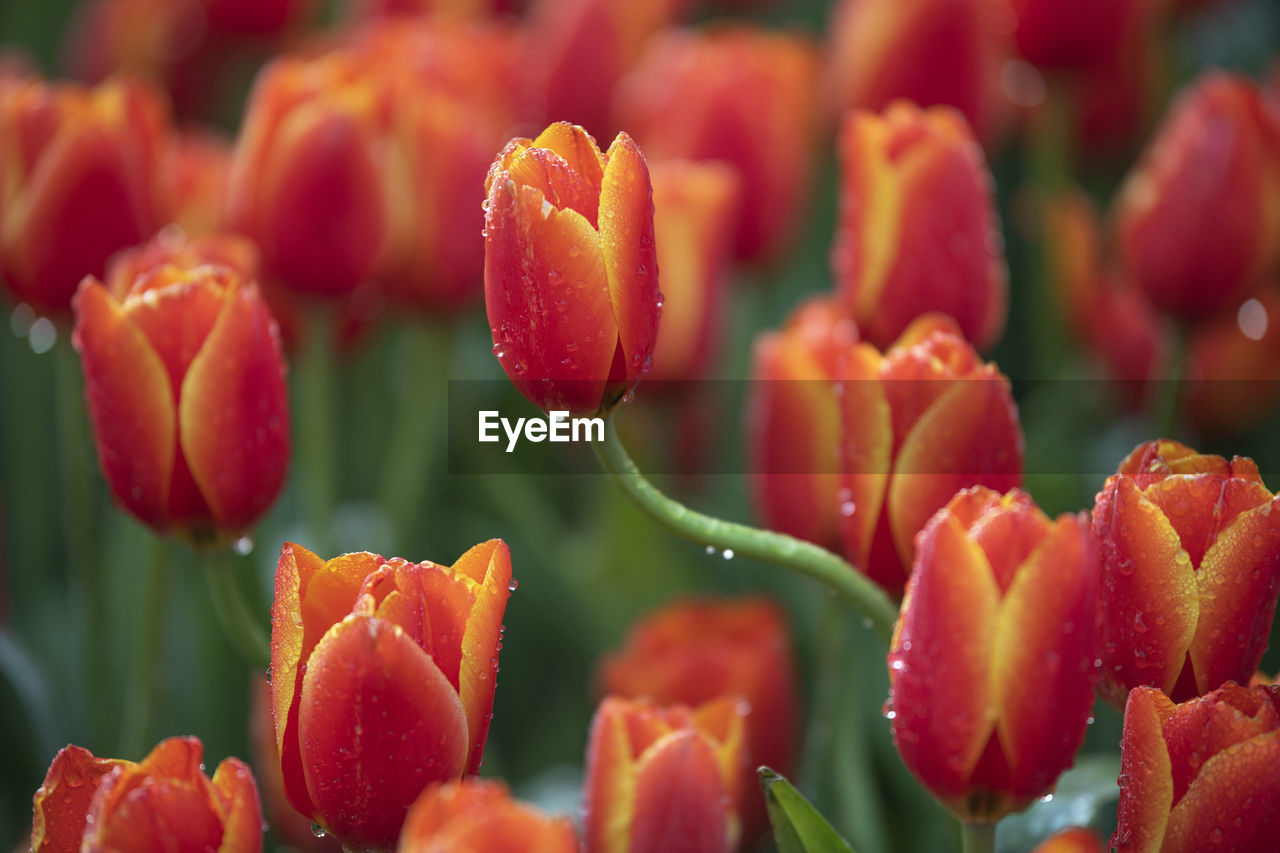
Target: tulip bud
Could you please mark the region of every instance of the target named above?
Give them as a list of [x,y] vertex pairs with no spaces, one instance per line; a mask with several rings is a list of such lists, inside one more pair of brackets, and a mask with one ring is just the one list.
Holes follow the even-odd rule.
[[314,60],[279,59],[262,71],[254,87],[233,156],[228,203],[229,223],[259,245],[267,272],[298,292],[329,297],[344,296],[369,279],[383,256],[387,233],[387,201],[381,172],[385,135],[378,89],[357,57],[333,52]]
[[1262,658],[1280,590],[1280,515],[1273,514],[1277,500],[1263,484],[1253,460],[1204,455],[1169,439],[1140,444],[1120,465],[1097,496],[1092,527],[1102,551],[1101,627],[1102,697],[1119,708],[1130,689],[1143,685],[1156,686],[1178,703],[1203,694],[1230,680],[1246,683]]
[[262,850],[262,821],[256,785],[248,767],[236,757],[222,760],[211,779],[203,773],[201,742],[192,736],[161,741],[142,762],[97,758],[81,747],[67,746],[55,756],[42,786],[35,793],[31,853],[175,850],[217,850],[226,853],[257,853]]
[[584,786],[584,853],[729,853],[737,848],[739,837],[739,782],[742,772],[745,707],[737,698],[723,698],[693,709],[683,706],[660,707],[647,702],[608,697],[601,703],[593,720],[588,742]]
[[816,124],[815,83],[818,69],[814,46],[805,38],[737,24],[705,31],[671,30],[653,41],[633,72],[619,86],[615,109],[618,124],[633,133],[652,159],[721,160],[735,168],[741,181],[743,203],[735,225],[735,257],[753,261],[771,261],[782,253],[803,216],[812,178]]
[[410,808],[397,849],[401,853],[452,853],[457,850],[472,853],[502,853],[517,850],[527,853],[578,853],[579,848],[573,825],[567,818],[551,818],[530,807],[512,799],[506,785],[497,780],[468,779],[429,785]]
[[1188,386],[1185,399],[1187,415],[1201,433],[1225,433],[1242,429],[1260,422],[1273,410],[1280,394],[1280,287],[1268,282],[1233,313],[1229,313],[1194,330],[1188,355]]
[[1274,686],[1245,688],[1230,682],[1206,695],[1176,704],[1159,690],[1140,686],[1130,693],[1125,707],[1121,760],[1118,823],[1109,845],[1122,853],[1173,853],[1212,850],[1261,851],[1273,849],[1278,828],[1276,804],[1280,797],[1280,688]]
[[347,846],[392,847],[399,836],[409,805],[429,783],[474,774],[480,765],[492,711],[502,619],[511,580],[509,552],[504,542],[495,539],[470,549],[451,567],[384,558],[370,553],[346,554],[326,562],[298,545],[285,544],[277,566],[272,616],[272,700],[276,739],[287,798],[293,806]]
[[486,183],[485,256],[485,295],[495,352],[508,376],[527,399],[546,410],[559,409],[579,414],[607,414],[651,367],[662,300],[658,285],[650,179],[643,155],[628,135],[620,133],[604,155],[583,128],[559,122],[548,127],[536,140],[512,139],[493,162]]
[[165,183],[165,221],[176,224],[193,237],[223,230],[231,160],[231,147],[223,138],[209,133],[186,131],[176,135],[164,173]]
[[654,368],[647,378],[649,382],[701,379],[715,350],[722,317],[722,291],[732,248],[734,212],[740,200],[740,182],[734,170],[721,162],[662,161],[651,169],[655,212],[654,221],[658,264],[661,269],[664,300],[663,318],[655,346]]
[[53,86],[35,78],[6,85],[0,96],[0,223],[0,275],[17,299],[31,305],[39,314],[68,315],[77,285],[87,275],[102,275],[107,258],[117,250],[145,240],[158,226],[160,195],[157,174],[167,139],[167,119],[161,97],[150,88],[131,81],[112,80],[91,89],[68,85]]
[[826,72],[829,114],[836,118],[850,109],[880,111],[901,98],[923,106],[948,105],[961,112],[980,140],[993,140],[1005,118],[999,77],[1005,54],[1007,35],[999,6],[989,0],[844,0],[833,7]]
[[767,598],[732,600],[689,600],[672,604],[653,613],[630,629],[624,649],[602,661],[599,681],[603,692],[626,698],[645,697],[662,704],[698,705],[725,696],[739,696],[746,700],[746,753],[740,785],[745,838],[754,838],[767,827],[763,798],[757,793],[756,768],[764,764],[787,776],[794,762],[797,709],[797,695],[788,628],[783,610]]
[[1021,55],[1034,64],[1050,68],[1085,70],[1112,61],[1121,49],[1127,33],[1139,24],[1153,4],[1148,0],[1077,0],[1065,3],[1060,0],[1011,0],[1010,4],[1016,19],[1014,40]]
[[955,319],[965,337],[982,349],[996,341],[1005,323],[1007,276],[990,177],[980,149],[959,113],[945,107],[923,110],[904,102],[894,102],[881,114],[858,112],[848,115],[841,131],[841,207],[831,262],[841,296],[868,341],[882,348],[890,344],[918,315],[935,310]]
[[82,283],[75,300],[76,321],[72,341],[79,353],[86,380],[86,393],[102,470],[117,501],[143,522],[162,532],[173,528],[199,542],[218,534],[231,538],[241,535],[271,505],[283,482],[289,454],[289,414],[283,362],[276,326],[255,285],[227,266],[162,266],[136,278],[125,293],[113,292],[91,276]]
[[981,486],[960,492],[921,530],[914,565],[889,652],[891,717],[894,741],[906,766],[933,794],[964,821],[995,823],[1008,812],[1020,810],[1051,789],[1058,776],[1069,766],[1082,741],[1093,700],[1094,612],[1098,572],[1096,551],[1083,516],[1064,515],[1051,522],[1021,490],[1003,495]]
[[1102,840],[1093,830],[1085,827],[1070,827],[1055,834],[1044,841],[1035,848],[1031,853],[1104,853],[1104,848]]
[[1174,104],[1136,169],[1129,175],[1118,198],[1116,214],[1120,248],[1131,274],[1157,307],[1185,320],[1196,321],[1239,305],[1280,257],[1280,160],[1274,154],[1280,144],[1280,121],[1269,111],[1254,83],[1216,71],[1202,75]]

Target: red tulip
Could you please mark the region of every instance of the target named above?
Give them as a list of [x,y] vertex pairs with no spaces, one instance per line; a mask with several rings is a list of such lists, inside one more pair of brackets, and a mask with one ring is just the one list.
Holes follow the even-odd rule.
[[463,779],[455,782],[433,784],[427,787],[411,807],[397,848],[400,853],[505,853],[517,850],[527,853],[578,853],[579,848],[573,825],[567,818],[552,818],[512,799],[506,786],[498,780]]
[[410,804],[428,784],[475,773],[480,764],[492,711],[502,619],[511,580],[509,550],[501,541],[493,540],[470,549],[451,567],[384,558],[368,553],[346,554],[326,562],[298,545],[285,544],[277,567],[275,598],[272,607],[272,706],[286,796],[293,806],[347,846],[393,847]]
[[256,785],[248,767],[236,757],[222,760],[211,779],[203,773],[201,741],[192,737],[166,739],[140,762],[97,758],[81,747],[67,746],[55,756],[43,784],[35,794],[34,823],[31,842],[32,853],[93,853],[128,850],[132,853],[165,853],[176,850],[216,850],[226,853],[255,853],[262,850],[262,821]]
[[1257,423],[1273,410],[1280,394],[1280,287],[1270,281],[1240,306],[1234,314],[1229,313],[1193,331],[1188,358],[1188,385],[1185,401],[1188,416],[1197,429],[1206,433],[1223,433],[1241,429]]
[[894,102],[881,114],[854,112],[845,119],[840,138],[841,173],[840,212],[831,262],[840,295],[868,340],[880,348],[890,345],[919,314],[935,311],[954,317],[965,337],[981,349],[991,346],[1002,332],[1006,311],[1007,276],[990,175],[980,149],[959,113],[945,107],[923,110],[904,102]]
[[92,277],[83,281],[75,300],[76,322],[72,341],[80,354],[101,468],[118,503],[159,532],[173,528],[198,541],[216,534],[237,537],[271,505],[283,482],[289,454],[289,415],[283,363],[276,326],[255,285],[227,266],[164,266],[137,277],[125,293],[113,292]]
[[745,707],[737,698],[726,698],[691,709],[684,706],[659,707],[647,702],[608,697],[601,703],[593,720],[588,742],[584,785],[584,853],[729,853],[737,848],[739,836],[738,806],[741,794],[737,786],[742,772]]
[[559,122],[548,127],[536,140],[513,138],[493,162],[486,184],[485,259],[486,306],[496,354],[510,378],[527,399],[546,410],[561,409],[580,414],[607,413],[650,370],[661,310],[650,181],[644,157],[629,136],[620,133],[604,155],[583,128]]
[[1151,0],[1076,0],[1072,2],[1057,0],[1010,0],[1016,19],[1014,39],[1020,54],[1036,65],[1052,68],[1083,70],[1106,64],[1117,56],[1130,30],[1136,28],[1155,5]]
[[1084,737],[1093,699],[1094,615],[1098,568],[1095,547],[1083,516],[1064,515],[1051,522],[1021,490],[1002,495],[980,486],[959,493],[921,531],[914,565],[889,653],[893,737],[904,763],[935,796],[963,820],[993,823],[1046,793],[1071,762]]
[[133,81],[112,80],[92,89],[69,85],[54,86],[33,78],[8,84],[0,92],[0,214],[0,275],[17,299],[31,305],[37,312],[60,316],[69,314],[76,287],[86,275],[102,275],[108,256],[120,249],[143,241],[159,227],[160,194],[157,177],[167,140],[167,119],[161,97],[151,89]]
[[1124,714],[1118,823],[1109,845],[1122,853],[1173,853],[1214,850],[1260,853],[1273,849],[1280,826],[1280,696],[1278,686],[1245,688],[1230,682],[1208,694],[1177,705],[1158,689],[1138,686],[1129,695]]
[[599,679],[603,692],[626,698],[646,697],[660,704],[698,705],[725,696],[740,696],[747,701],[746,730],[746,753],[740,785],[745,837],[752,839],[767,827],[764,801],[757,793],[756,768],[764,764],[787,776],[792,770],[795,754],[797,688],[793,669],[789,632],[784,613],[768,598],[736,600],[689,600],[672,604],[653,613],[630,629],[624,649],[602,661]]
[[755,261],[772,261],[785,249],[803,216],[814,163],[816,51],[807,39],[743,25],[725,26],[707,31],[670,30],[654,40],[633,72],[619,86],[615,112],[618,124],[632,132],[652,159],[722,160],[738,171],[743,197],[735,234],[735,257]]
[[1101,632],[1100,655],[1103,671],[1100,696],[1121,707],[1129,690],[1142,685],[1156,686],[1178,702],[1209,692],[1229,680],[1248,682],[1265,648],[1280,589],[1280,516],[1272,517],[1277,501],[1263,483],[1251,459],[1203,455],[1174,441],[1162,440],[1141,444],[1121,464],[1098,495],[1093,512],[1093,529],[1102,553]]
[[1116,215],[1120,247],[1130,273],[1157,307],[1187,321],[1198,321],[1238,306],[1280,259],[1280,159],[1273,153],[1280,149],[1280,119],[1269,109],[1253,82],[1214,71],[1203,75],[1175,102],[1140,163],[1128,177],[1117,202]]

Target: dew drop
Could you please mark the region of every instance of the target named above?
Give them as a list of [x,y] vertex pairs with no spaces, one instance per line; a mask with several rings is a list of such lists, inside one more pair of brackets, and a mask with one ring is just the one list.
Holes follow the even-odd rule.
[[313,822],[311,825],[312,834],[317,838],[326,838],[328,834],[324,828],[320,824]]
[[581,250],[579,244],[575,242],[570,246],[568,254],[572,258],[576,258],[580,256]]
[[509,591],[514,592],[518,587],[518,580],[512,576],[508,586]]
[[730,560],[734,558],[735,552],[731,549],[725,549],[722,555],[725,560]]
[[1039,802],[1043,803],[1047,803],[1051,802],[1054,798],[1054,793],[1049,793],[1039,798]]
[[235,553],[242,556],[248,555],[252,552],[254,545],[252,538],[248,536],[244,536],[235,540],[232,544],[232,548]]
[[497,358],[501,359],[505,357],[505,353],[501,344],[497,343],[494,343],[492,349],[493,353]]
[[708,545],[705,550],[706,555],[711,556],[715,554],[716,550],[714,546]]
[[629,403],[634,400],[635,394],[634,389],[628,389],[623,395],[621,399],[621,403]]

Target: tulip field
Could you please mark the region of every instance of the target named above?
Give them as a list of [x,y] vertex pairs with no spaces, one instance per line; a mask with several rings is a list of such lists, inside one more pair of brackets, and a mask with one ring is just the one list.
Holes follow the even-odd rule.
[[0,5],[0,452],[0,849],[41,853],[391,853],[1154,853],[1275,850],[1280,844],[1280,441],[1280,4],[1260,0],[51,0]]

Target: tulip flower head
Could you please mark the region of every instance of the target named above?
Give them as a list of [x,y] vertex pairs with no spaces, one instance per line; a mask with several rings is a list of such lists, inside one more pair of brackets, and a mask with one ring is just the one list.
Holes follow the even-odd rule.
[[69,745],[55,756],[42,786],[35,794],[31,853],[63,853],[67,851],[112,851],[217,850],[221,853],[261,853],[263,827],[256,783],[248,766],[235,757],[222,760],[211,779],[203,773],[201,741],[191,736],[162,741],[140,762],[97,758],[84,748]]
[[1280,686],[1243,687],[1230,681],[1206,695],[1176,704],[1157,688],[1139,687],[1130,692],[1125,708],[1121,760],[1118,823],[1109,848],[1126,853],[1192,853],[1205,850],[1272,851],[1280,823],[1280,721]]
[[1208,692],[1230,680],[1246,683],[1257,667],[1265,648],[1280,589],[1280,514],[1274,513],[1278,499],[1265,487],[1252,460],[1200,454],[1179,442],[1159,440],[1139,445],[1119,466],[1097,497],[1093,513],[1093,531],[1101,547],[1102,563],[1100,658],[1102,662],[1101,696],[1116,706],[1123,706],[1129,689],[1143,685],[1155,686],[1179,703]]
[[1083,739],[1093,699],[1094,621],[1098,571],[1096,549],[1083,516],[1064,515],[1051,522],[1019,489],[1002,495],[981,486],[958,493],[920,532],[915,562],[889,652],[891,727],[901,758],[919,781],[964,821],[993,823],[1044,795],[1070,764]]
[[651,367],[662,301],[659,291],[650,180],[644,157],[629,136],[621,132],[604,155],[583,128],[559,122],[548,127],[536,140],[513,138],[494,161],[486,181],[485,256],[485,295],[495,352],[508,376],[527,399],[546,410],[558,409],[586,415],[607,414]]
[[513,799],[505,784],[496,780],[466,778],[458,781],[432,784],[425,789],[410,809],[397,849],[401,853],[500,853],[517,850],[527,853],[578,853],[579,847],[573,824],[566,818],[551,818]]
[[75,299],[76,322],[72,340],[81,358],[100,465],[117,502],[156,531],[176,530],[197,541],[209,540],[215,533],[231,539],[240,535],[271,505],[283,482],[289,455],[289,414],[278,328],[254,284],[229,267],[210,265],[183,267],[166,264],[136,277],[125,292],[110,290],[91,276],[82,283]]
[[502,619],[511,580],[509,552],[504,542],[493,540],[473,547],[450,567],[355,552],[325,561],[298,545],[285,544],[278,563],[272,614],[272,708],[285,792],[293,806],[347,846],[392,847],[396,842],[410,804],[429,783],[456,779],[479,769],[492,711]]

